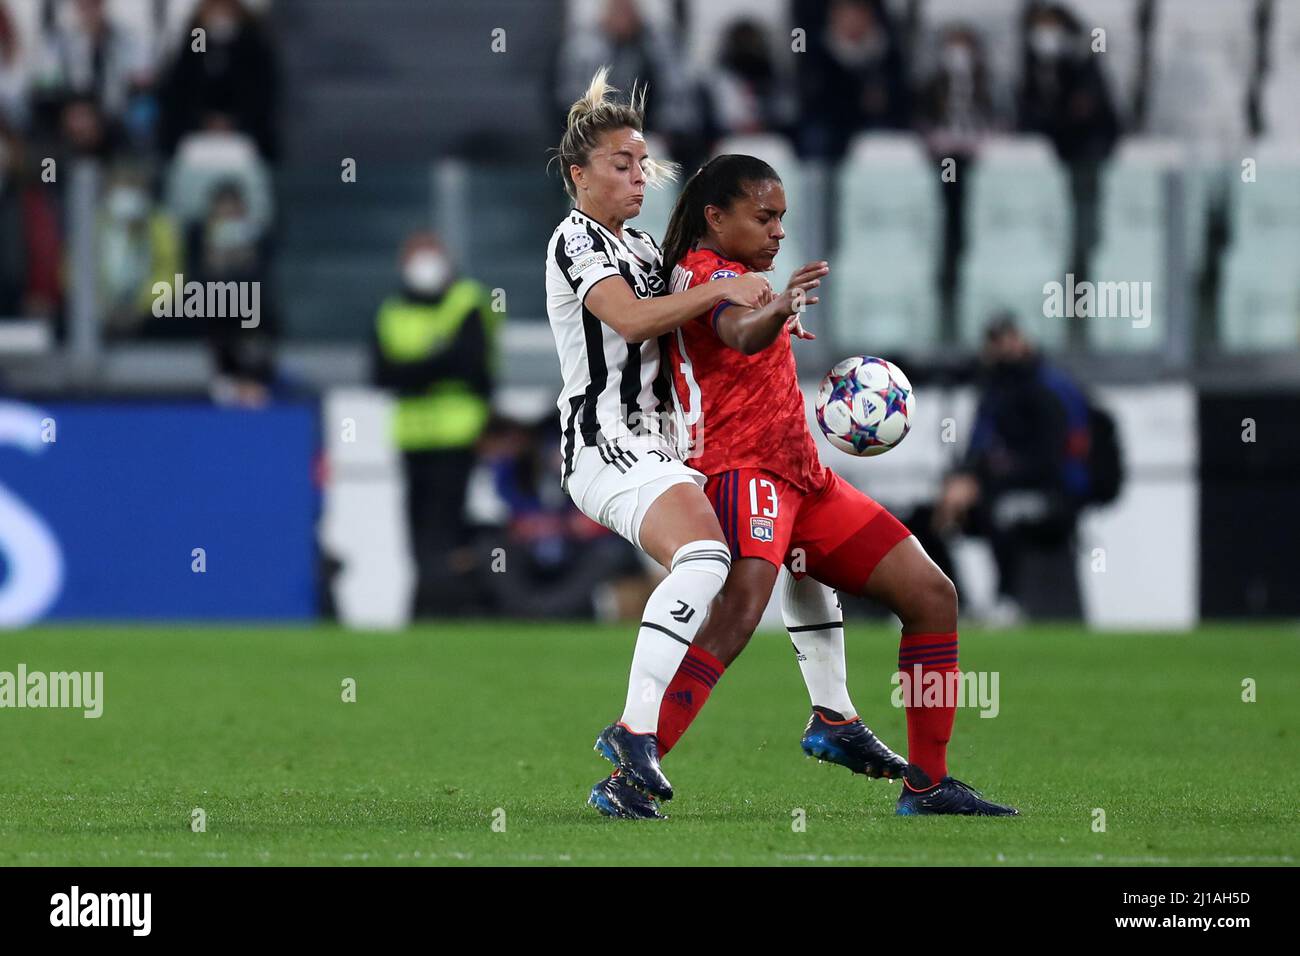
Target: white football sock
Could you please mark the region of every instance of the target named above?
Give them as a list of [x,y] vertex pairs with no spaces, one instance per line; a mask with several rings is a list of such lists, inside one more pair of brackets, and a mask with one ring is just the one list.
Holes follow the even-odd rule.
[[634,652],[625,707],[621,720],[632,732],[655,733],[662,698],[709,610],[710,603],[721,589],[730,568],[730,552],[725,544],[710,539],[687,543],[677,551],[672,560],[669,574],[656,588],[647,601]]
[[788,570],[782,569],[782,614],[813,705],[829,708],[848,719],[858,716],[847,691],[842,607],[834,591],[809,576],[797,580]]

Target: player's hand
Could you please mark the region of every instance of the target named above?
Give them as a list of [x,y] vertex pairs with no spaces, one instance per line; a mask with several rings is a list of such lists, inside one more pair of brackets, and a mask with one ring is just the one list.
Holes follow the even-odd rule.
[[750,310],[762,308],[772,301],[773,292],[766,278],[759,273],[746,273],[745,275],[719,280],[726,285],[724,299]]
[[786,287],[786,291],[792,291],[796,289],[801,289],[806,293],[820,285],[821,278],[829,273],[829,264],[824,259],[807,263],[793,273]]
[[798,326],[801,332],[800,338],[814,338],[811,333],[803,332],[800,322],[800,315],[806,306],[818,304],[819,300],[818,296],[809,293],[801,286],[795,286],[781,293],[777,298],[779,311],[787,317],[786,326],[787,331],[794,333],[794,326]]
[[811,340],[816,339],[816,335],[806,330],[802,325],[800,315],[797,313],[787,320],[785,327],[787,332],[798,339]]

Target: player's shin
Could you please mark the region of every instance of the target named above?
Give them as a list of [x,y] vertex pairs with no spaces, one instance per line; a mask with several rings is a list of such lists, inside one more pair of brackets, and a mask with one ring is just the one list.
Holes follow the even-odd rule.
[[834,591],[809,576],[797,578],[788,571],[782,571],[782,615],[813,705],[833,712],[843,721],[858,716],[847,691],[842,607]]
[[700,712],[725,669],[723,663],[706,650],[693,643],[683,657],[676,673],[668,686],[659,711],[658,726],[659,752],[661,759],[675,746]]
[[958,660],[958,634],[954,633],[903,634],[901,638],[898,669],[905,709],[908,734],[908,762],[925,772],[932,783],[937,783],[947,775],[946,752],[952,731],[956,709],[951,676],[959,673]]
[[660,583],[647,602],[634,652],[626,702],[621,722],[634,733],[653,733],[657,731],[662,701],[708,611],[709,604],[721,589],[730,567],[730,554],[726,545],[714,540],[699,540],[680,547],[672,559],[669,575]]

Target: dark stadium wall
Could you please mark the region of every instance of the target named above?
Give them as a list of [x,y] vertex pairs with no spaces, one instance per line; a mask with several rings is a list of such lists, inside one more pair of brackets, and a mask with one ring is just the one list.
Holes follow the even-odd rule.
[[1300,395],[1243,392],[1201,395],[1199,408],[1201,505],[1200,572],[1201,613],[1204,618],[1300,616],[1300,435]]

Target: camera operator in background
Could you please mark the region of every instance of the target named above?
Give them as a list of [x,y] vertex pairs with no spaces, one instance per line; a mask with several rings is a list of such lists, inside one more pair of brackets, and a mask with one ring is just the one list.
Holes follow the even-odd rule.
[[376,318],[374,345],[374,384],[396,394],[392,436],[402,455],[406,484],[406,513],[417,580],[412,610],[415,617],[458,613],[474,588],[465,586],[474,568],[464,511],[469,476],[476,460],[475,448],[489,418],[495,331],[503,315],[493,311],[486,289],[479,282],[457,275],[446,247],[434,233],[417,232],[407,238],[400,256],[402,290],[384,301]]
[[1083,612],[1074,547],[1078,516],[1085,506],[1114,500],[1120,483],[1118,446],[1111,417],[1090,404],[1082,389],[1063,371],[1050,364],[1017,327],[1011,315],[998,315],[984,331],[983,373],[970,444],[959,466],[946,478],[937,504],[917,510],[909,524],[939,565],[956,581],[952,558],[945,539],[957,531],[988,538],[997,568],[997,603],[986,615],[990,624],[1010,626],[1023,617],[1081,619]]

